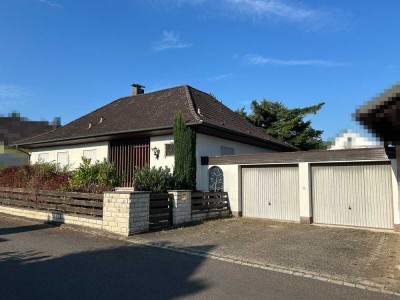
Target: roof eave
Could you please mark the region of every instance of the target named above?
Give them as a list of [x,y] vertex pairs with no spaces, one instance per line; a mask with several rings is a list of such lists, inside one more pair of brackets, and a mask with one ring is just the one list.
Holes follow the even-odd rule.
[[[161,127],[147,128],[134,130],[122,131],[110,132],[101,134],[91,135],[78,136],[65,139],[66,138],[60,139],[54,139],[45,141],[41,141],[29,142],[20,141],[11,145],[12,146],[24,146],[28,148],[32,146],[38,145],[49,146],[52,144],[62,142],[66,142],[70,141],[72,144],[78,140],[102,138],[110,136],[122,135],[126,134],[141,133],[148,133],[154,131],[161,131],[171,129],[174,127],[172,126],[163,126]],[[186,124],[190,126],[192,125],[201,124],[201,122],[189,122]]]
[[[232,134],[236,136],[239,136],[259,142],[256,144],[261,144],[266,148],[276,148],[273,150],[280,150],[285,149],[289,151],[297,151],[300,149],[290,144],[279,143],[272,140],[263,139],[252,135],[239,132],[211,124],[209,123],[203,122],[200,126],[212,128],[220,131],[225,132]],[[266,147],[267,145],[271,146],[273,147]],[[196,124],[199,125],[201,124]]]

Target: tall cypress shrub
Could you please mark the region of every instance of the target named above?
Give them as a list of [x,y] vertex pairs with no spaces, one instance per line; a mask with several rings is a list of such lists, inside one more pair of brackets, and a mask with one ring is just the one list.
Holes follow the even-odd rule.
[[196,134],[194,130],[186,126],[181,111],[175,116],[173,125],[174,139],[174,156],[175,160],[174,175],[176,182],[176,188],[181,189],[187,189],[196,190]]

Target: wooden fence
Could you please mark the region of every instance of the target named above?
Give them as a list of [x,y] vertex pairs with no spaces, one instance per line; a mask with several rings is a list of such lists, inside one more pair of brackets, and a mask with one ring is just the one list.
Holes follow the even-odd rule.
[[150,230],[157,230],[165,228],[172,226],[172,220],[173,216],[172,211],[172,201],[173,195],[166,193],[151,193],[150,196],[149,225]]
[[191,201],[192,207],[192,215],[200,214],[209,212],[224,211],[230,212],[230,208],[228,198],[228,192],[192,192],[192,197]]
[[102,217],[103,213],[103,194],[75,193],[77,192],[65,192],[45,190],[30,190],[18,188],[14,188],[0,187],[0,205],[5,205],[18,207],[31,208],[42,210],[53,211],[67,213],[72,213],[84,215],[89,215],[97,217]]

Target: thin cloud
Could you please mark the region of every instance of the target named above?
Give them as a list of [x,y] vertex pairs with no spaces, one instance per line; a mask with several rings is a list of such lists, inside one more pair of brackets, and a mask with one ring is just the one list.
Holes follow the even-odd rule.
[[60,4],[55,2],[54,2],[46,0],[39,0],[40,2],[45,4],[51,7],[56,8],[63,8],[65,7]]
[[163,38],[159,41],[155,42],[151,48],[155,51],[162,51],[175,48],[175,49],[179,49],[191,47],[192,45],[193,44],[184,43],[180,42],[180,34],[172,31],[164,31],[163,34]]
[[285,66],[319,66],[326,67],[339,66],[344,65],[343,63],[339,63],[331,61],[323,60],[314,60],[316,59],[305,60],[289,59],[291,60],[276,59],[259,55],[246,55],[245,58],[248,64],[253,65],[263,65],[267,64]]
[[231,73],[226,73],[228,74],[223,74],[213,77],[208,78],[209,81],[218,81],[230,79],[235,77],[235,75]]
[[202,14],[208,16],[216,14],[220,17],[238,18],[245,20],[276,22],[288,22],[295,23],[306,31],[310,31],[325,30],[334,31],[347,28],[349,25],[350,16],[338,8],[332,9],[324,9],[316,7],[311,7],[288,0],[221,0],[217,1],[211,0],[148,0],[159,5],[168,4],[169,6],[174,5],[181,7],[185,5],[197,6]]
[[26,90],[18,86],[6,84],[0,84],[0,99],[15,99],[23,97],[27,95],[27,94]]
[[284,2],[280,0],[224,0],[229,4],[237,11],[241,13],[253,16],[264,17],[276,17],[285,19],[293,21],[299,21],[315,17],[317,13],[316,11],[299,7],[289,5]]

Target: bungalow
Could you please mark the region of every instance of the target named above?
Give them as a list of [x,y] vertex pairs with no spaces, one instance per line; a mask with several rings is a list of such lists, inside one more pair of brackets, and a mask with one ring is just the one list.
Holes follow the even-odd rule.
[[53,131],[27,139],[18,141],[15,145],[29,149],[31,162],[44,161],[55,161],[61,164],[70,164],[75,167],[79,165],[82,156],[96,160],[108,159],[116,164],[118,174],[126,173],[126,180],[123,186],[130,187],[135,168],[141,168],[146,165],[161,167],[167,166],[172,169],[174,165],[173,126],[173,120],[178,111],[182,112],[187,125],[195,130],[197,139],[196,145],[197,169],[197,187],[204,190],[208,189],[208,181],[202,181],[201,170],[201,157],[222,155],[249,154],[282,151],[294,151],[298,149],[268,135],[261,129],[254,126],[231,110],[211,95],[186,85],[179,86],[144,94],[143,86],[136,84],[132,84],[132,95],[118,99]]

